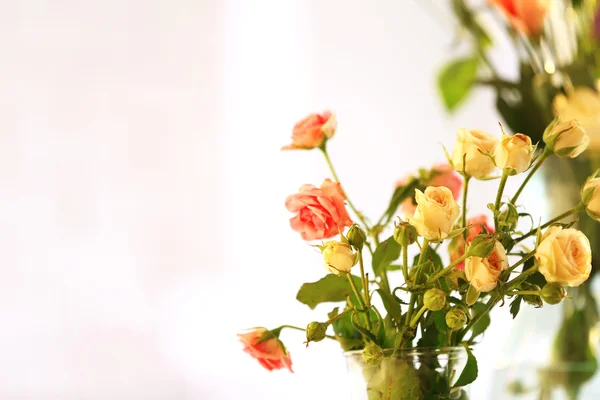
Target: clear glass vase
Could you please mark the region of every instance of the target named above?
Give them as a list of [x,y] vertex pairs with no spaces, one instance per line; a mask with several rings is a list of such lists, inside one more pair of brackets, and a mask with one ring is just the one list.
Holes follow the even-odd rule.
[[372,366],[365,363],[362,356],[362,351],[353,351],[345,353],[352,386],[352,400],[407,400],[468,399],[467,387],[451,389],[465,367],[467,359],[467,353],[463,347],[450,347],[446,348],[424,348],[404,349],[388,358],[384,358],[380,365]]

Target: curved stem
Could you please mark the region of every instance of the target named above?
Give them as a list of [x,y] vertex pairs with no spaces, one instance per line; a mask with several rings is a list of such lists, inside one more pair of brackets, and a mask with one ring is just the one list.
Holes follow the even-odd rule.
[[422,306],[421,308],[410,321],[410,327],[413,328],[417,325],[418,321],[427,309],[425,306]]
[[496,232],[498,229],[498,219],[499,209],[501,201],[501,198],[504,191],[508,176],[508,175],[504,170],[502,174],[502,175],[498,189],[496,198],[494,206],[494,225]]
[[552,219],[538,228],[532,230],[522,236],[518,237],[519,238],[514,239],[513,244],[519,243],[521,241],[531,236],[536,233],[539,229],[543,229],[573,214],[581,212],[585,210],[585,206],[581,202],[580,204]]
[[359,303],[361,311],[365,312],[366,310],[366,325],[369,331],[372,328],[370,319],[369,314],[369,310],[365,309],[365,305],[363,300],[351,276],[351,274],[346,274],[348,280]]
[[[372,232],[369,226],[366,222],[362,215],[358,211],[350,199],[347,193],[342,185],[340,185],[341,189],[344,194],[346,198],[347,203],[367,230],[367,232]],[[325,145],[320,148],[325,158],[326,162],[335,181],[339,183],[340,180],[336,173],[330,158],[327,152]],[[372,237],[376,240],[376,244],[378,242],[378,238],[375,236]]]
[[552,150],[546,148],[534,167],[532,169],[524,180],[515,194],[511,199],[511,203],[514,205],[524,188],[531,178],[541,166],[546,159],[552,154]]

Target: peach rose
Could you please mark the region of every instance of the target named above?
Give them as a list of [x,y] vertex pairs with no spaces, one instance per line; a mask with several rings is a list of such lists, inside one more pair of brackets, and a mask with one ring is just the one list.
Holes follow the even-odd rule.
[[515,30],[522,32],[528,36],[538,36],[542,31],[546,14],[550,5],[550,0],[489,0],[489,3],[498,7],[502,10]]
[[467,279],[474,288],[481,292],[489,292],[496,287],[502,271],[509,267],[505,250],[501,243],[497,241],[494,249],[491,255],[486,258],[482,258],[474,256],[467,258],[465,264],[465,274]]
[[[450,189],[455,200],[458,200],[461,194],[462,186],[462,177],[448,164],[437,164],[431,168],[431,178],[423,184],[426,186],[431,186],[438,187],[443,186]],[[404,199],[401,205],[401,211],[406,214],[413,215],[416,209],[416,202],[413,196]],[[395,188],[406,185],[410,176],[407,176],[396,182]]]
[[[285,348],[282,342],[265,328],[257,328],[247,333],[238,335],[244,346],[244,351],[259,361],[260,364],[269,371],[286,368],[292,373],[292,363],[289,352]],[[269,337],[265,340],[261,340],[265,334]]]
[[[483,214],[471,218],[467,220],[467,225],[469,227],[466,240],[468,246],[475,237],[484,232],[490,233],[494,233],[495,231],[494,227],[489,224],[487,216]],[[449,250],[452,263],[464,254],[464,248],[465,250],[463,235],[460,235],[453,238],[449,246]],[[460,270],[464,270],[464,261],[456,265],[455,268]]]
[[312,114],[297,123],[294,127],[292,137],[292,144],[282,147],[282,150],[311,149],[316,148],[322,145],[324,141],[334,136],[337,125],[337,121],[335,115],[330,111],[325,111],[321,114]]
[[460,172],[464,170],[466,174],[480,180],[495,170],[496,166],[492,157],[498,143],[497,139],[493,136],[481,130],[469,130],[462,128],[457,131],[457,136],[452,155],[452,161],[455,169]]
[[296,213],[296,216],[290,219],[290,224],[293,230],[299,232],[304,240],[320,240],[332,237],[342,232],[347,227],[351,226],[352,222],[345,207],[344,201],[346,198],[339,183],[333,182],[329,179],[325,179],[320,188],[310,185],[303,185],[298,193],[288,196],[285,202],[286,208],[290,211]]

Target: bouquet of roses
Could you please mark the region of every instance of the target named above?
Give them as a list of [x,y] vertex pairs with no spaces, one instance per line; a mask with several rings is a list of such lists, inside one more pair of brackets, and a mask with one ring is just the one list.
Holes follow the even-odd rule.
[[[302,284],[296,299],[312,308],[321,303],[337,303],[330,312],[303,328],[287,325],[271,328],[255,328],[240,336],[246,351],[268,369],[292,368],[291,357],[280,339],[282,329],[304,330],[307,344],[327,339],[336,340],[345,352],[360,356],[365,388],[359,395],[369,399],[419,399],[466,398],[464,388],[477,377],[477,362],[470,349],[489,324],[489,312],[495,306],[510,301],[510,312],[516,317],[523,302],[542,308],[543,303],[558,304],[566,297],[565,286],[578,286],[588,278],[591,270],[591,253],[589,240],[568,218],[585,211],[593,219],[600,220],[600,178],[591,177],[582,189],[580,203],[540,226],[518,204],[519,196],[543,160],[548,157],[575,158],[588,148],[589,138],[577,122],[554,120],[543,132],[544,150],[540,152],[524,134],[494,136],[479,130],[459,129],[453,151],[447,155],[449,164],[425,170],[398,183],[386,210],[375,223],[368,220],[351,202],[334,169],[327,151],[327,145],[336,132],[336,118],[332,112],[311,115],[295,125],[290,149],[305,150],[318,149],[324,156],[333,179],[325,179],[321,186],[305,185],[286,199],[285,205],[294,215],[290,226],[321,252],[326,275],[316,282]],[[488,205],[491,217],[467,215],[469,190],[474,180],[485,180],[499,178],[497,196]],[[507,179],[518,179],[521,174],[526,175],[518,189],[511,197],[503,193]],[[462,364],[448,353],[464,351],[466,360]],[[354,222],[345,206],[350,208],[356,217]],[[415,250],[417,254],[411,261],[409,254]]]

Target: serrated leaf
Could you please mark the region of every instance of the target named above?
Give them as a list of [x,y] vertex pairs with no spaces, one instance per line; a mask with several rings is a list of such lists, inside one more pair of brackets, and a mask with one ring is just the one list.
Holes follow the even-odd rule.
[[522,296],[518,295],[511,301],[509,309],[511,314],[514,320],[518,314],[519,313],[522,300]]
[[454,385],[454,388],[466,386],[474,382],[478,375],[478,368],[477,361],[466,343],[462,343],[467,352],[467,362],[461,374]]
[[437,84],[446,109],[450,112],[454,111],[467,97],[471,90],[477,77],[477,72],[479,65],[479,60],[476,56],[452,61],[443,68],[438,76]]
[[399,258],[402,246],[395,241],[393,237],[389,237],[387,240],[379,244],[376,249],[373,255],[372,262],[372,266],[374,273],[378,276],[387,269],[387,268],[391,263]]
[[[297,294],[296,298],[297,300],[313,309],[320,303],[331,302],[338,302],[345,301],[347,296],[352,293],[352,289],[346,277],[329,274],[323,278],[316,282],[308,283],[303,284]],[[362,279],[356,276],[350,275],[360,291],[362,287]]]

